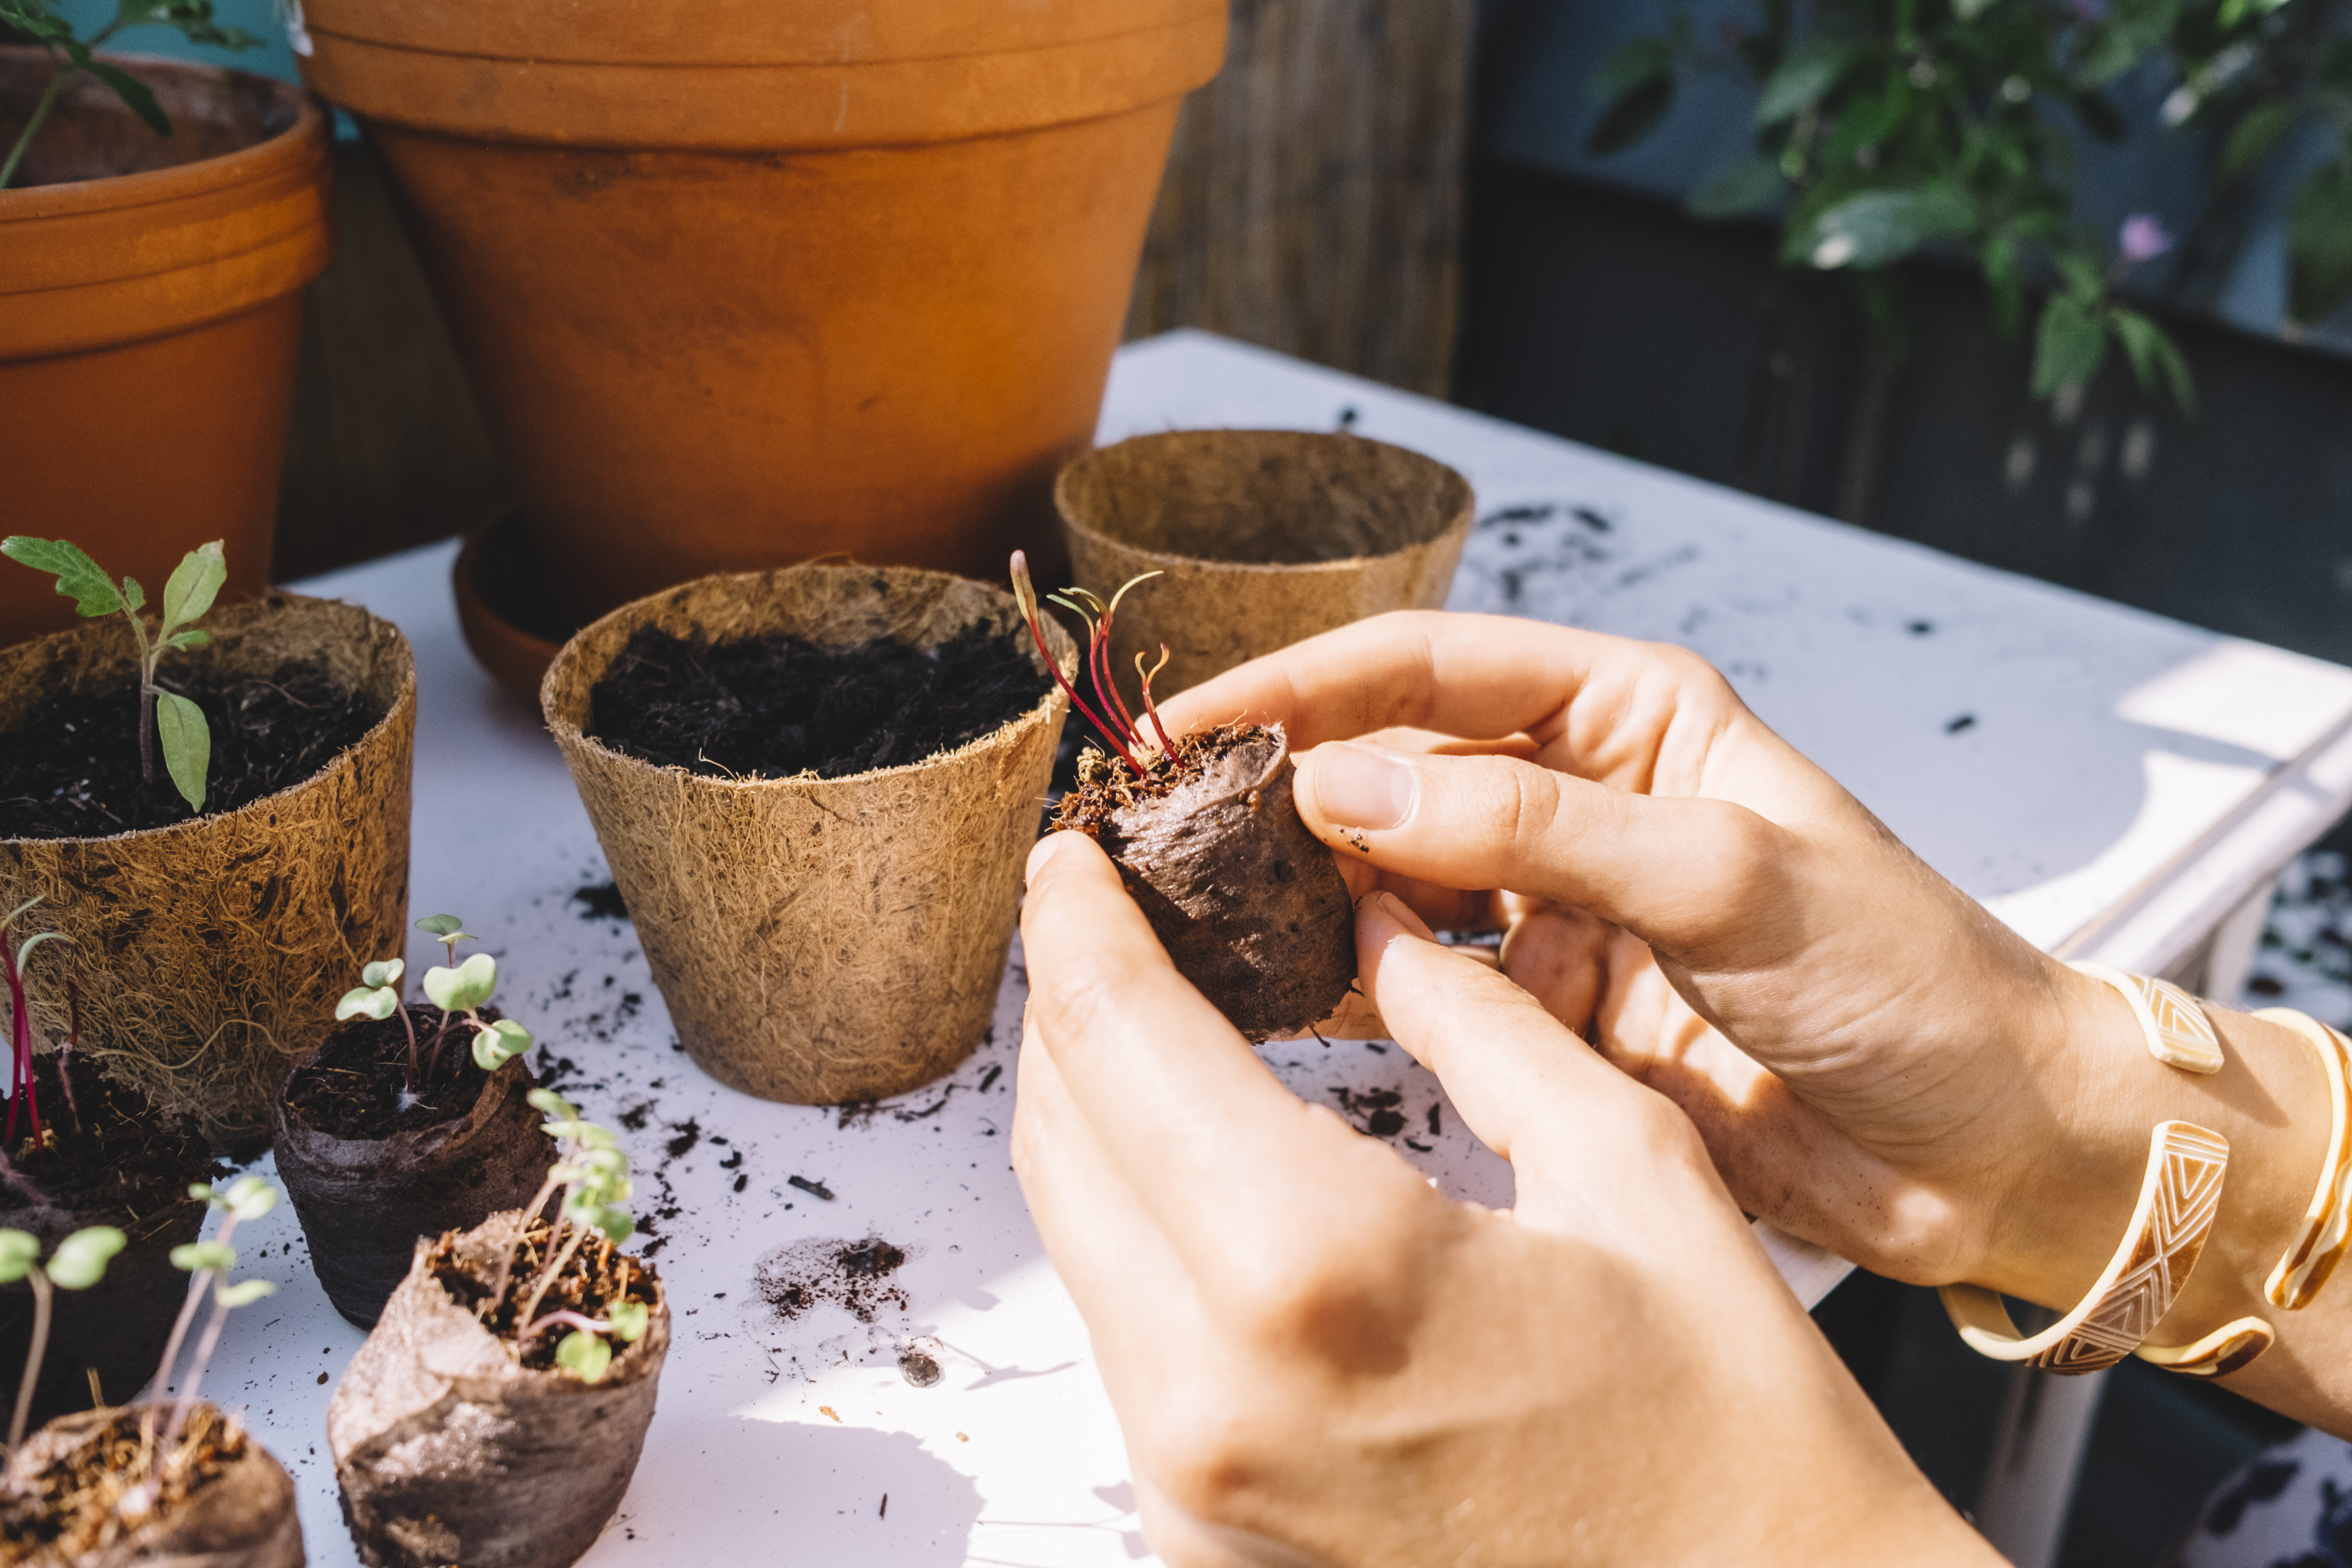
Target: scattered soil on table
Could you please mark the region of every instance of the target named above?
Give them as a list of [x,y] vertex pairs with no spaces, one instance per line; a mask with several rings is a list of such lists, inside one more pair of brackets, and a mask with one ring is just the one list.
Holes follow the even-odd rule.
[[1360,1130],[1371,1136],[1386,1138],[1396,1136],[1403,1131],[1406,1122],[1402,1110],[1402,1095],[1396,1089],[1379,1089],[1359,1092],[1343,1088],[1333,1088],[1330,1091],[1344,1111],[1358,1121]]
[[615,881],[608,880],[603,883],[584,885],[572,891],[572,900],[581,905],[580,919],[593,921],[607,920],[625,921],[631,918]]
[[[153,783],[142,779],[134,676],[100,689],[55,693],[36,705],[17,728],[0,739],[0,838],[93,837],[171,826],[197,816],[171,784],[158,748]],[[165,668],[161,684],[201,707],[212,731],[205,813],[226,813],[305,781],[365,736],[383,714],[363,693],[340,687],[320,662],[288,661],[265,680],[196,670],[182,678]]]
[[[407,1091],[409,1038],[399,1013],[381,1020],[362,1017],[345,1021],[329,1034],[316,1057],[295,1072],[286,1088],[286,1102],[313,1129],[347,1141],[378,1141],[463,1118],[471,1112],[488,1078],[471,1058],[472,1029],[461,1015],[450,1019],[439,1008],[425,1005],[405,1008],[416,1034],[420,1081],[413,1100]],[[434,1042],[446,1017],[448,1027],[436,1062]],[[486,1023],[502,1016],[494,1007],[480,1010]]]
[[846,647],[822,647],[784,633],[713,644],[698,628],[683,637],[656,626],[639,626],[592,692],[589,734],[604,744],[657,765],[682,767],[707,776],[740,778],[838,777],[919,761],[989,734],[1034,707],[1050,684],[1022,641],[977,620],[955,637],[927,650],[886,637]]
[[[116,1512],[123,1495],[145,1479],[149,1451],[142,1442],[142,1411],[128,1407],[95,1436],[37,1473],[26,1488],[0,1504],[0,1563],[15,1563],[52,1551],[59,1561],[96,1552],[125,1532]],[[212,1405],[198,1404],[177,1444],[185,1460],[166,1467],[158,1516],[165,1516],[226,1474],[247,1454],[247,1435],[229,1426]],[[155,1407],[156,1435],[168,1416],[168,1407]]]
[[[456,1232],[442,1236],[426,1255],[426,1266],[452,1300],[473,1313],[498,1338],[511,1341],[520,1326],[516,1320],[547,1259],[552,1227],[543,1222],[531,1226],[516,1252],[503,1289],[499,1289],[494,1262],[479,1269],[458,1253]],[[565,1309],[600,1321],[614,1303],[630,1300],[652,1308],[656,1299],[651,1266],[622,1251],[599,1233],[591,1232],[566,1263],[534,1310],[538,1319]],[[533,1371],[551,1371],[563,1331],[547,1331],[537,1335],[521,1357],[521,1365]],[[646,1342],[614,1342],[615,1365]]]
[[781,1321],[792,1321],[821,1302],[839,1306],[861,1322],[870,1323],[884,1306],[908,1310],[910,1299],[904,1289],[890,1279],[908,1259],[909,1250],[871,1236],[861,1240],[814,1238],[794,1243],[762,1258],[754,1275],[757,1290]]
[[910,1385],[919,1388],[931,1387],[942,1380],[943,1372],[937,1359],[923,1350],[910,1347],[900,1354],[898,1363],[902,1375]]
[[[37,1146],[31,1137],[29,1107],[17,1116],[11,1156],[20,1177],[51,1204],[75,1215],[81,1224],[126,1223],[183,1200],[189,1185],[226,1174],[226,1167],[215,1164],[202,1139],[186,1124],[160,1116],[142,1094],[109,1078],[81,1051],[67,1055],[65,1079],[59,1077],[60,1054],[52,1052],[35,1057],[32,1100],[41,1110],[46,1140]],[[0,1187],[0,1212],[29,1202],[21,1186]]]

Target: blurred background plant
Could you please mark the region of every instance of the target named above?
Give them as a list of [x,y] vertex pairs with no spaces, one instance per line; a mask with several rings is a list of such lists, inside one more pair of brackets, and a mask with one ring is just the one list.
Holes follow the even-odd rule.
[[127,30],[169,25],[192,45],[242,51],[261,42],[253,34],[216,22],[212,0],[120,0],[113,16],[82,37],[69,17],[59,14],[47,0],[0,0],[0,41],[8,41],[10,35],[45,48],[51,59],[52,74],[45,91],[0,163],[0,189],[6,189],[55,105],[76,75],[86,73],[105,83],[127,106],[160,135],[170,135],[170,122],[148,86],[119,67],[96,57],[94,52]]

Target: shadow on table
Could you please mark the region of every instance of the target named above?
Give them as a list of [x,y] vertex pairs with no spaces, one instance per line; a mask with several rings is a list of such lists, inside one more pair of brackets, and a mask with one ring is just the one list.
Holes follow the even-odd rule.
[[916,1435],[836,1424],[812,1409],[807,1420],[765,1420],[741,1415],[660,1424],[649,1442],[621,1515],[599,1543],[593,1563],[887,1562],[894,1568],[961,1568],[982,1501],[973,1480],[930,1454]]

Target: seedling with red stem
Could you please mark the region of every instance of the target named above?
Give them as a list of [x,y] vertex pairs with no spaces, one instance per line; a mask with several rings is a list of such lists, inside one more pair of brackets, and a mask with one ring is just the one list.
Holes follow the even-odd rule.
[[39,1112],[33,1074],[34,1046],[30,1011],[24,983],[25,966],[30,952],[48,940],[68,940],[59,932],[40,932],[11,946],[15,923],[39,901],[37,897],[26,900],[0,920],[0,977],[5,977],[11,1012],[12,1079],[5,1142],[13,1149],[20,1108],[28,1114],[31,1134],[37,1147],[47,1142]]
[[[1093,683],[1100,708],[1087,702],[1063,675],[1043,635],[1037,597],[1029,574],[1024,552],[1015,551],[1010,562],[1014,594],[1042,658],[1076,710],[1084,714],[1108,745],[1139,779],[1149,779],[1154,771],[1138,756],[1155,748],[1140,731],[1111,676],[1110,645],[1117,607],[1128,591],[1161,573],[1145,573],[1123,584],[1107,604],[1081,587],[1048,596],[1052,602],[1071,610],[1086,623],[1089,637],[1083,666]],[[1157,751],[1171,769],[1185,765],[1159,716],[1150,691],[1150,681],[1166,665],[1170,653],[1162,643],[1160,665],[1145,672],[1140,653],[1137,658],[1144,710],[1158,738]]]

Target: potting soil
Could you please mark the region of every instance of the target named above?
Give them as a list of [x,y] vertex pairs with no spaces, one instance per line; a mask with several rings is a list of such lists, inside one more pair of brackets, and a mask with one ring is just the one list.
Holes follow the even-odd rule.
[[[33,1092],[50,1142],[34,1144],[28,1107],[18,1112],[15,1145],[8,1152],[19,1176],[54,1206],[73,1214],[81,1224],[127,1223],[182,1200],[189,1184],[226,1176],[227,1168],[215,1163],[201,1138],[187,1125],[161,1116],[138,1091],[112,1080],[80,1052],[66,1056],[66,1079],[59,1079],[59,1053],[35,1056]],[[0,1213],[31,1202],[21,1187],[0,1188]]]
[[610,747],[659,765],[678,766],[707,776],[783,778],[810,773],[827,779],[918,762],[989,734],[1034,706],[1051,684],[1021,639],[977,621],[947,642],[925,650],[887,637],[847,647],[822,647],[786,633],[712,643],[698,630],[684,637],[651,626],[638,627],[593,690],[588,734]]
[[[418,1064],[415,1100],[408,1104],[409,1037],[398,1013],[381,1020],[360,1016],[339,1025],[329,1034],[317,1055],[289,1077],[285,1100],[310,1127],[341,1139],[376,1141],[462,1118],[472,1110],[488,1078],[471,1058],[472,1029],[461,1015],[452,1018],[430,1005],[411,1005],[406,1010],[415,1030]],[[447,1029],[436,1061],[435,1042],[447,1018]],[[502,1016],[497,1008],[481,1009],[486,1023]]]
[[[517,1319],[546,1259],[551,1227],[544,1222],[533,1225],[516,1249],[503,1289],[498,1287],[495,1268],[478,1268],[473,1258],[461,1255],[457,1231],[440,1237],[427,1254],[425,1266],[456,1304],[476,1313],[486,1331],[509,1342],[521,1326]],[[631,1300],[653,1307],[657,1300],[649,1267],[593,1231],[572,1254],[536,1307],[535,1318],[565,1309],[597,1321],[617,1301]],[[562,1331],[541,1332],[523,1352],[520,1364],[531,1371],[552,1371]],[[641,1342],[613,1343],[615,1363],[636,1351]]]
[[[70,1560],[100,1551],[127,1532],[116,1511],[124,1495],[147,1479],[141,1426],[151,1415],[159,1424],[167,1418],[168,1405],[150,1409],[124,1408],[98,1434],[48,1464],[0,1502],[0,1563],[15,1563],[52,1551],[56,1560]],[[184,1460],[165,1467],[160,1505],[152,1517],[162,1520],[226,1476],[245,1457],[248,1439],[210,1404],[198,1404],[173,1448]]]
[[[44,699],[0,742],[0,838],[96,837],[173,825],[196,816],[168,778],[158,746],[152,782],[142,777],[136,676],[98,688],[57,692]],[[211,745],[205,816],[231,811],[307,780],[366,735],[383,714],[364,694],[340,687],[320,663],[289,660],[264,680],[184,667],[175,670],[167,658],[159,683],[199,705],[211,729]]]

